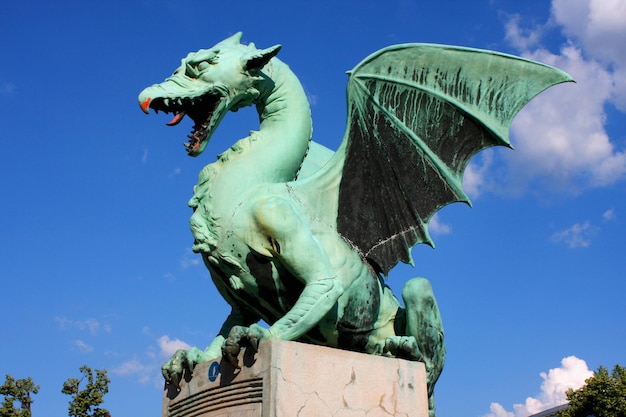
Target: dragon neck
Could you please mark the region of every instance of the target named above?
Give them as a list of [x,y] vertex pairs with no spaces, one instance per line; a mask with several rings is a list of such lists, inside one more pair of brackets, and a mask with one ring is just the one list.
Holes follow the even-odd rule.
[[228,151],[221,155],[220,159],[224,164],[224,169],[236,169],[238,178],[248,175],[244,183],[257,182],[283,182],[295,179],[307,152],[311,138],[312,130],[310,109],[304,89],[295,75],[286,64],[275,58],[263,69],[265,78],[259,89],[261,93],[256,103],[260,119],[260,127],[258,132],[252,132],[249,137],[241,140]]

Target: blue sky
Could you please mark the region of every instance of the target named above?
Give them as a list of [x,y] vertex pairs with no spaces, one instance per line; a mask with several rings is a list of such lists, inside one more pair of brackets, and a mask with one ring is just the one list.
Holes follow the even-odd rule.
[[558,0],[386,1],[253,2],[161,1],[53,2],[24,0],[5,4],[0,15],[0,191],[0,295],[0,375],[30,376],[42,387],[33,404],[34,416],[64,416],[69,398],[60,392],[64,380],[77,375],[80,365],[107,369],[112,380],[105,404],[115,417],[160,415],[162,387],[159,365],[179,346],[209,344],[229,310],[191,249],[188,200],[200,169],[234,141],[257,127],[253,110],[229,115],[200,159],[188,158],[181,143],[187,128],[166,128],[167,116],[143,115],[136,102],[138,92],[170,74],[187,52],[208,47],[239,30],[260,48],[282,43],[281,57],[300,77],[312,105],[315,140],[335,149],[345,124],[345,73],[367,55],[390,44],[413,42],[443,43],[499,50],[540,60],[569,72],[579,83],[558,86],[541,95],[520,113],[511,130],[515,152],[502,148],[481,153],[468,168],[464,184],[475,206],[453,205],[442,210],[430,226],[437,248],[415,247],[415,269],[403,265],[391,272],[389,283],[397,293],[410,276],[428,276],[436,293],[446,329],[448,359],[436,391],[439,417],[519,417],[560,402],[565,387],[578,384],[600,365],[625,364],[626,326],[624,239],[626,232],[626,48],[626,2],[622,0]]

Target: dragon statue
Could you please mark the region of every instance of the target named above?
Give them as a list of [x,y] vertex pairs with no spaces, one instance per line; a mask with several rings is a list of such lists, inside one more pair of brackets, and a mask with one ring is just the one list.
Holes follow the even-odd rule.
[[[235,365],[241,344],[254,346],[266,339],[298,340],[337,348],[422,361],[426,366],[430,413],[434,415],[433,389],[444,365],[445,354],[443,324],[430,283],[421,277],[409,280],[402,290],[403,307],[383,281],[397,262],[412,263],[411,248],[418,243],[432,244],[426,226],[435,211],[452,202],[470,202],[462,188],[463,172],[470,158],[482,149],[497,145],[510,147],[508,133],[511,120],[526,103],[549,86],[573,80],[561,70],[520,58],[488,51],[430,44],[405,44],[388,47],[369,56],[348,73],[348,120],[343,140],[336,153],[311,140],[312,128],[308,98],[293,71],[276,57],[281,45],[264,49],[242,44],[240,32],[211,47],[187,55],[171,77],[140,92],[139,103],[145,114],[151,110],[174,114],[168,125],[176,125],[189,116],[194,126],[185,145],[188,155],[199,156],[227,112],[255,104],[260,118],[260,128],[237,142],[202,170],[189,205],[194,209],[190,222],[194,240],[193,251],[200,253],[216,287],[233,309],[213,342],[205,349],[179,350],[162,368],[166,381],[177,386],[186,371],[192,371],[196,364],[222,356]],[[263,319],[270,328],[256,324]]]

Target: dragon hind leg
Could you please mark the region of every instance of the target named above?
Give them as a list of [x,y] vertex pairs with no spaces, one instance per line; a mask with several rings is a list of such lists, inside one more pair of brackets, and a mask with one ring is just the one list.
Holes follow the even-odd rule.
[[395,324],[396,334],[406,336],[396,340],[402,343],[407,343],[404,339],[414,338],[421,358],[417,359],[423,362],[426,368],[430,415],[434,417],[434,401],[433,394],[434,386],[442,371],[445,359],[444,331],[438,307],[430,282],[423,278],[415,278],[408,281],[403,288],[402,297],[406,308],[398,310]]

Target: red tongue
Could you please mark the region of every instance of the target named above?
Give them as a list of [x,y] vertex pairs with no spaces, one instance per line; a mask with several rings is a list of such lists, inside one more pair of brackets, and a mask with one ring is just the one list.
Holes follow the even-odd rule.
[[184,117],[185,116],[185,112],[183,111],[180,112],[175,114],[173,118],[170,122],[167,123],[168,126],[174,126],[180,123]]

